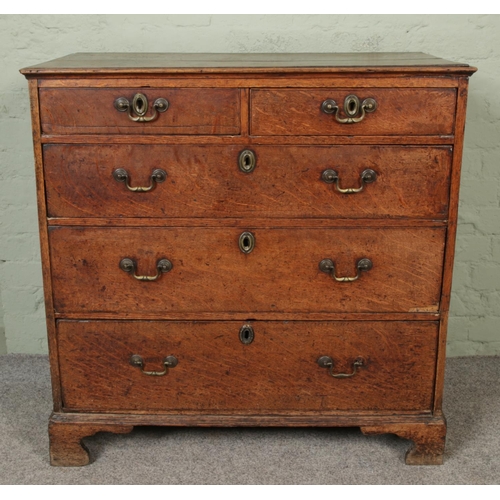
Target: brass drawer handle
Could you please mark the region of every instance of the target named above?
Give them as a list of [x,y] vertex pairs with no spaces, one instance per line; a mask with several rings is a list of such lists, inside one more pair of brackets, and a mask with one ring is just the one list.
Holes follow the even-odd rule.
[[155,276],[141,276],[135,274],[136,268],[136,262],[129,258],[125,258],[121,260],[119,265],[121,270],[132,275],[136,280],[143,281],[154,281],[158,279],[162,273],[168,273],[173,267],[172,263],[168,259],[164,259],[158,260],[156,266],[157,272]]
[[250,232],[242,232],[239,238],[239,247],[241,252],[245,254],[248,254],[252,252],[255,246],[255,236]]
[[370,169],[366,169],[362,172],[361,176],[361,184],[359,188],[340,188],[340,181],[338,173],[335,170],[329,169],[323,171],[321,178],[325,183],[330,184],[335,183],[335,187],[338,192],[345,194],[357,193],[363,191],[366,184],[375,182],[377,178],[377,174],[374,170]]
[[321,106],[322,111],[327,114],[331,114],[335,113],[335,118],[338,123],[344,124],[359,123],[365,118],[365,114],[374,112],[377,108],[377,102],[372,98],[367,98],[360,102],[359,98],[355,95],[348,95],[344,101],[344,114],[348,117],[344,118],[340,118],[340,108],[334,99],[328,99],[323,102]]
[[328,356],[321,356],[317,361],[318,365],[323,368],[329,368],[329,373],[332,377],[337,378],[349,378],[353,376],[357,373],[359,367],[364,366],[364,359],[361,357],[356,358],[353,364],[353,372],[348,374],[341,373],[335,374],[333,372],[334,362],[332,358]]
[[332,278],[339,282],[352,282],[358,280],[360,277],[362,272],[366,272],[372,269],[373,265],[372,261],[367,258],[363,258],[358,261],[356,265],[357,269],[357,275],[353,277],[337,277],[335,274],[335,266],[334,262],[330,259],[324,259],[320,262],[319,267],[320,270],[325,273],[330,274]]
[[129,182],[129,175],[127,171],[122,168],[118,168],[113,172],[113,176],[116,181],[120,182],[124,182],[128,190],[134,192],[146,192],[150,191],[154,188],[156,183],[161,183],[166,180],[167,174],[164,170],[160,169],[154,169],[150,177],[150,185],[146,187],[138,186],[132,187]]
[[[156,119],[159,113],[167,111],[169,104],[168,100],[164,98],[157,98],[152,105],[154,111],[153,115],[146,117],[145,115],[148,110],[148,99],[143,93],[138,93],[133,97],[132,104],[126,97],[119,97],[114,102],[114,107],[120,112],[128,112],[128,116],[131,121],[138,122],[150,122]],[[134,117],[132,113],[136,115]]]
[[144,362],[141,356],[135,354],[130,357],[130,364],[141,369],[142,373],[149,376],[162,376],[166,374],[168,370],[168,368],[172,368],[176,367],[178,363],[178,359],[174,356],[168,356],[164,358],[163,363],[164,367],[165,367],[163,371],[159,372],[160,371],[144,371]]

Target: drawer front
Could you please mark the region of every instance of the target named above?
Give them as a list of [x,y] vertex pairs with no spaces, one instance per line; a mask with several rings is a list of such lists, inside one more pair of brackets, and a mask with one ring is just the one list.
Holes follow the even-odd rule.
[[[185,89],[159,88],[155,89],[111,88],[64,88],[60,89],[43,88],[39,89],[40,106],[41,131],[46,134],[180,134],[184,135],[201,134],[240,134],[240,91],[236,89]],[[133,111],[134,95],[143,94],[142,107],[136,111],[144,110],[145,114],[141,117]],[[158,99],[166,99],[169,103],[165,112],[157,112],[154,106]],[[114,106],[118,98],[125,98],[128,102],[128,108],[121,112]],[[139,118],[150,119],[157,113],[153,121],[133,121]],[[158,106],[160,110],[166,108]]]
[[[298,146],[259,146],[251,148],[255,156],[255,167],[249,174],[239,169],[239,158],[245,146],[173,146],[124,144],[116,145],[44,145],[44,159],[48,212],[51,217],[240,217],[255,216],[275,218],[280,217],[322,217],[377,218],[392,217],[443,218],[447,215],[451,153],[450,147],[360,146],[312,147]],[[163,169],[164,175],[157,183],[154,173]],[[126,172],[126,178],[115,175],[120,168]],[[376,176],[370,179],[365,177],[370,169]],[[332,180],[331,171],[336,173],[338,180]],[[359,192],[343,193],[347,188]],[[144,191],[130,191],[139,187]]]
[[[431,409],[436,352],[437,323],[419,322],[256,322],[252,324],[254,339],[250,344],[243,344],[239,338],[240,322],[188,322],[58,321],[58,345],[64,407],[71,410],[104,411],[132,411],[205,410],[215,412],[232,410],[250,413],[283,410],[306,411],[353,410],[427,412]],[[319,366],[318,359],[323,356],[331,357],[333,368]],[[177,365],[169,358],[170,367],[165,370],[164,359],[170,356],[176,357]],[[162,376],[146,375],[142,372],[167,372]],[[331,375],[354,373],[352,377],[336,378]],[[136,365],[131,364],[132,355],[140,356],[143,365],[136,356]],[[354,363],[359,357],[363,365],[354,367]]]
[[[251,94],[251,134],[256,135],[339,135],[360,136],[373,135],[377,136],[392,135],[446,135],[454,133],[454,118],[456,103],[456,90],[449,88],[430,89],[406,88],[391,89],[375,88],[278,90],[253,90]],[[353,120],[362,120],[357,123],[339,123],[338,119],[342,121],[349,118],[345,110],[353,105],[345,100],[350,95],[356,96],[359,101],[358,111]],[[364,99],[375,99],[376,110],[363,113],[362,106]],[[322,109],[323,102],[333,99],[338,106],[338,115],[335,107],[326,110],[335,110],[333,113],[325,113]],[[351,111],[357,111],[352,106]]]
[[[256,243],[251,253],[243,253],[239,245],[247,252],[251,246],[250,236],[246,241],[240,228],[89,228],[51,227],[49,237],[55,311],[77,313],[100,312],[118,313],[211,312],[245,312],[251,316],[257,312],[438,312],[441,282],[445,228],[380,228],[290,229],[249,229]],[[162,259],[168,259],[173,267],[165,273],[158,271]],[[140,281],[134,278],[134,273],[139,276],[159,277],[154,281]],[[335,278],[353,278],[359,275],[359,280],[339,283]],[[335,270],[326,262],[320,270],[320,262],[330,258]],[[367,262],[362,259],[370,259],[373,265],[372,270],[365,270]],[[122,259],[129,259],[135,263],[135,271],[130,263]],[[120,262],[128,272],[120,268]]]

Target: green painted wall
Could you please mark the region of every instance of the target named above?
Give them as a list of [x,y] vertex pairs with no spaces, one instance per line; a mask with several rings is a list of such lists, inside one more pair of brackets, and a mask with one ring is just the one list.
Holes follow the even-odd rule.
[[[18,72],[20,68],[75,52],[107,51],[160,52],[402,52],[419,51],[477,66],[480,70],[471,79],[459,216],[460,220],[449,333],[449,355],[500,354],[500,212],[499,199],[500,151],[500,16],[496,15],[372,15],[366,16],[306,15],[256,16],[221,15],[71,16],[5,16],[0,16],[0,54],[2,62],[0,77],[0,275],[1,296],[0,313],[3,317],[8,352],[46,353],[45,330],[34,182],[27,82]],[[1,320],[0,322],[0,353],[2,348]]]

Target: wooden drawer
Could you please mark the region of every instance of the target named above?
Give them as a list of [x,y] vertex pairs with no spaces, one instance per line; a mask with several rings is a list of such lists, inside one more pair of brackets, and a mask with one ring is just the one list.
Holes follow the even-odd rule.
[[[170,88],[141,89],[137,88],[41,88],[39,90],[41,127],[44,134],[179,134],[183,135],[202,134],[240,134],[240,93],[239,89],[189,88],[174,89]],[[147,122],[135,122],[130,119],[127,111],[121,112],[116,109],[114,104],[117,98],[126,98],[132,106],[134,96],[141,92],[148,100],[148,109],[144,115],[147,119],[154,114],[153,103],[160,97],[168,100],[168,109],[164,112],[158,113],[155,120]],[[138,114],[132,113],[132,118],[137,118]]]
[[[64,408],[71,410],[94,411],[135,411],[202,410],[216,412],[232,410],[249,413],[285,410],[305,411],[353,410],[427,412],[431,409],[435,367],[438,324],[433,322],[256,322],[252,324],[255,340],[246,346],[238,339],[242,322],[186,322],[58,321],[57,333]],[[164,357],[174,356],[179,364],[160,377],[142,374],[141,367],[130,364],[132,354],[142,356],[144,371],[164,371]],[[360,356],[364,363],[350,378],[335,378],[317,362],[322,355],[333,359],[333,374],[354,372],[353,363]]]
[[[439,309],[445,228],[374,228],[296,229],[248,229],[255,236],[255,247],[251,253],[245,254],[238,248],[242,228],[112,228],[51,227],[49,237],[55,311],[62,313],[104,313],[129,314],[177,312],[244,312],[251,317],[260,312],[435,312]],[[157,274],[157,263],[162,259],[169,259],[174,267],[155,281],[139,281],[119,267],[125,257],[136,262],[136,274],[153,276]],[[360,273],[360,278],[353,282],[337,282],[331,275],[320,270],[319,265],[324,258],[334,261],[336,277],[354,277],[357,273],[357,263],[364,258],[372,259],[373,269]]]
[[[256,158],[255,169],[247,174],[238,168],[238,158],[245,146],[173,146],[124,144],[120,145],[44,145],[44,158],[48,213],[52,217],[272,217],[300,217],[387,218],[392,217],[443,218],[447,216],[451,147],[359,146],[312,147],[298,146],[259,146],[251,148]],[[333,170],[339,175],[338,187],[358,189],[363,186],[362,173],[371,168],[376,174],[376,181],[365,185],[362,192],[347,194],[339,193],[336,183],[328,184],[321,179],[324,171]],[[131,188],[155,186],[149,192],[131,192],[124,182],[117,181],[112,174],[118,169],[126,170]],[[160,184],[152,183],[151,177],[155,169],[163,169],[167,179]]]
[[[251,134],[256,135],[300,135],[304,136],[317,135],[381,136],[390,135],[448,135],[454,133],[454,116],[456,104],[456,90],[451,88],[360,88],[350,89],[330,88],[332,89],[270,90],[251,90]],[[345,108],[345,100],[351,94],[359,98],[360,104],[368,97],[376,100],[376,111],[366,114],[360,123],[337,123],[335,113],[327,114],[321,110],[322,105],[326,100],[333,99],[339,107],[340,119],[346,118]],[[361,111],[356,116],[356,120],[362,116]]]

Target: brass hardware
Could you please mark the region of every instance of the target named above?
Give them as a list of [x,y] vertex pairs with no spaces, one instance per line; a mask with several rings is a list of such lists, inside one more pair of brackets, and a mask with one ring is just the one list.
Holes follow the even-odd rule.
[[[157,98],[152,105],[154,111],[153,115],[146,117],[145,115],[148,110],[148,99],[143,93],[136,93],[133,98],[132,103],[130,103],[128,99],[124,97],[117,98],[114,102],[114,107],[120,112],[128,112],[129,119],[135,122],[150,122],[156,119],[159,113],[167,111],[170,103],[164,98]],[[133,112],[136,116],[132,116]]]
[[248,254],[252,252],[255,246],[255,236],[250,232],[242,232],[239,238],[239,247],[242,253]]
[[139,276],[135,274],[136,268],[136,262],[129,258],[125,258],[120,261],[119,266],[123,271],[132,275],[136,280],[143,281],[154,281],[158,279],[162,273],[168,273],[173,267],[172,263],[168,259],[164,259],[158,260],[156,266],[157,272],[155,276]]
[[245,150],[240,153],[238,162],[240,170],[245,173],[250,173],[255,169],[256,163],[256,157],[254,152],[250,150]]
[[122,168],[118,168],[113,172],[113,176],[116,181],[120,182],[124,182],[128,190],[134,192],[146,192],[150,191],[154,188],[156,183],[161,183],[166,180],[167,174],[164,170],[160,169],[154,169],[150,177],[150,185],[146,187],[139,186],[135,187],[130,186],[129,179],[129,175],[127,171]]
[[332,278],[339,282],[352,282],[357,280],[361,277],[361,272],[366,272],[372,269],[373,265],[372,261],[367,258],[363,258],[358,261],[356,265],[357,269],[357,275],[353,277],[337,277],[335,274],[335,266],[334,262],[330,259],[325,259],[321,261],[319,265],[319,269],[323,272],[331,275]]
[[348,374],[341,373],[335,374],[333,372],[334,362],[332,358],[328,356],[321,356],[317,361],[318,365],[323,368],[329,368],[329,373],[332,377],[337,378],[349,378],[353,376],[357,373],[358,368],[364,365],[364,359],[361,357],[356,358],[353,363],[353,372]]
[[247,345],[252,343],[254,339],[254,331],[251,325],[247,324],[245,324],[240,328],[239,335],[240,340],[242,343]]
[[140,355],[132,355],[130,359],[130,364],[141,369],[142,373],[149,376],[162,376],[166,374],[168,370],[168,368],[172,368],[176,367],[178,363],[178,359],[174,356],[169,356],[165,357],[162,363],[165,367],[163,371],[159,372],[160,371],[144,371],[144,361]]
[[337,171],[330,169],[328,169],[323,171],[321,178],[325,183],[330,184],[335,183],[335,187],[338,192],[346,194],[357,193],[363,191],[365,185],[371,183],[375,182],[377,178],[377,174],[374,170],[370,169],[366,169],[362,172],[361,176],[361,184],[359,188],[346,188],[344,189],[340,187],[340,181]]
[[348,95],[344,101],[344,114],[348,117],[344,118],[340,118],[340,108],[334,99],[328,99],[323,102],[321,106],[322,111],[327,114],[331,114],[335,113],[335,118],[338,123],[347,124],[360,122],[365,118],[365,114],[374,112],[377,108],[377,102],[372,98],[367,98],[360,102],[359,98],[355,95]]

